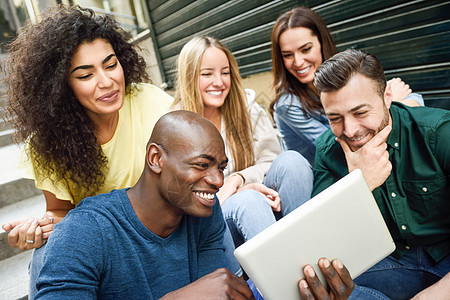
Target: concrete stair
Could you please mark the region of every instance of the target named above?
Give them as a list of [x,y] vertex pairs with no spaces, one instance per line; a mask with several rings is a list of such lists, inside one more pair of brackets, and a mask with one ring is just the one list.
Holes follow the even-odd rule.
[[[6,102],[5,99],[0,99],[0,226],[4,223],[15,220],[34,217],[42,217],[45,211],[45,200],[41,191],[36,189],[32,180],[22,178],[23,173],[18,167],[21,151],[20,147],[12,142],[12,137],[13,131],[9,124],[5,123],[3,119]],[[29,279],[28,272],[28,265],[31,257],[32,251],[28,250],[22,251],[16,248],[11,248],[8,243],[7,233],[0,227],[0,299],[4,300],[27,299]],[[0,77],[0,91],[2,88],[2,81]]]

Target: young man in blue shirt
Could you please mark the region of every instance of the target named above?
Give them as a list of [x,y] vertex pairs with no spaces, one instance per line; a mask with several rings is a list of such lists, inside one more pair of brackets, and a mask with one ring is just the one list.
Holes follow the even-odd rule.
[[[146,166],[137,184],[133,187],[85,199],[56,226],[48,242],[44,256],[44,264],[37,281],[37,299],[87,299],[96,298],[111,299],[253,299],[253,295],[246,282],[228,270],[228,262],[225,256],[223,241],[225,225],[216,194],[223,183],[223,171],[227,165],[227,159],[222,138],[213,124],[197,114],[185,111],[177,111],[166,114],[156,124],[147,147]],[[345,299],[353,290],[353,283],[347,269],[336,260],[331,263],[322,258],[319,264],[337,299]],[[312,268],[308,266],[304,269],[308,283],[303,280],[299,287],[303,295],[315,295],[317,299],[329,298],[329,294],[320,283]]]

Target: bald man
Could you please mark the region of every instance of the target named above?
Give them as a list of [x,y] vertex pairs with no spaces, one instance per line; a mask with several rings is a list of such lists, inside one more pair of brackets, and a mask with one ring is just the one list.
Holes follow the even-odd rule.
[[[85,199],[56,226],[48,242],[44,256],[44,265],[37,281],[37,299],[93,299],[98,298],[131,299],[253,299],[253,295],[246,282],[229,271],[223,245],[225,225],[217,199],[215,195],[223,184],[223,170],[228,166],[223,141],[216,127],[198,114],[185,111],[176,111],[164,115],[156,124],[147,147],[145,168],[137,184],[133,187]],[[344,266],[334,269],[334,264],[323,268],[325,276],[336,283],[336,290],[344,290],[344,286],[353,284]],[[308,280],[314,287],[311,291],[305,281],[301,286],[305,293],[313,293],[315,288],[319,298],[329,296],[325,289],[319,284],[316,275],[311,275]]]

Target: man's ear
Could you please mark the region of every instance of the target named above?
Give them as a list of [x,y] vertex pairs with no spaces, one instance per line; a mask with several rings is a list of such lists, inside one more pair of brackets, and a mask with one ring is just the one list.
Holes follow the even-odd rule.
[[162,154],[162,150],[159,145],[158,145],[154,143],[150,143],[147,148],[146,162],[151,170],[158,175],[161,171],[161,164],[163,163]]
[[391,86],[390,84],[387,84],[385,89],[384,96],[384,102],[387,108],[389,109],[391,105],[393,98],[393,96]]

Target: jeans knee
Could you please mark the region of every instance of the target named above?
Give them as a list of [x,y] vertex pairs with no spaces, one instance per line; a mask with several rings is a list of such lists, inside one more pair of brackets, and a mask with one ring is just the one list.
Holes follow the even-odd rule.
[[242,190],[235,194],[230,197],[230,199],[233,198],[233,200],[239,203],[245,202],[245,206],[248,207],[253,207],[258,206],[262,203],[266,203],[264,196],[259,192],[255,190],[251,189],[244,189],[246,190]]
[[292,174],[300,175],[308,177],[312,177],[313,175],[312,168],[307,159],[304,158],[301,154],[296,151],[290,150],[281,153],[274,162],[275,166],[280,169],[280,171],[287,175]]
[[254,211],[255,212],[270,206],[269,205],[262,194],[256,190],[250,189],[246,189],[234,194],[227,199],[222,206],[223,214],[226,220],[231,217],[237,217],[245,214],[246,210]]

